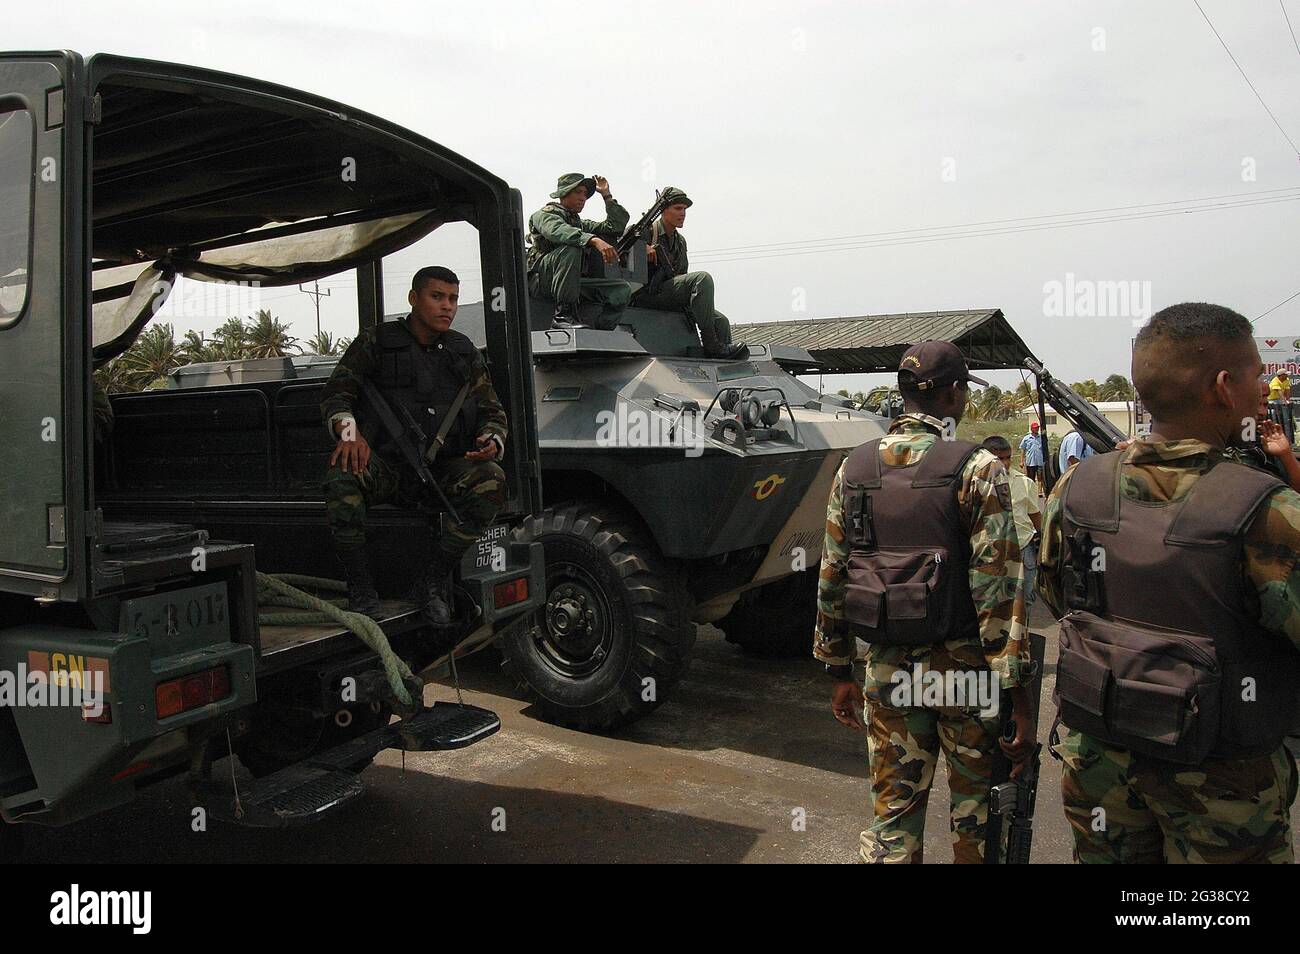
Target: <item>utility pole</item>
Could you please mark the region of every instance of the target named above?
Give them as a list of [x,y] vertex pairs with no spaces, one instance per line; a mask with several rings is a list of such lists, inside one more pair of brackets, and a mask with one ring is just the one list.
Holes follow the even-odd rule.
[[331,297],[331,292],[330,288],[323,292],[320,291],[318,281],[313,281],[313,290],[308,290],[299,283],[298,290],[313,297],[316,311],[316,322],[317,340],[319,340],[321,331],[320,320],[320,299],[323,297]]

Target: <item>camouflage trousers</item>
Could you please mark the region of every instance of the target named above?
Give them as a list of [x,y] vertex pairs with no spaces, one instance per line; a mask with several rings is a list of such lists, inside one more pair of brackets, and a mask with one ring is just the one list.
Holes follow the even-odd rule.
[[694,323],[699,332],[702,344],[710,349],[731,343],[731,330],[728,318],[714,309],[715,293],[714,280],[709,272],[690,272],[664,281],[652,294],[644,290],[636,296],[635,305],[642,307],[685,312]]
[[[336,465],[329,468],[323,482],[328,522],[338,551],[364,547],[367,508],[376,504],[391,503],[413,508],[428,501],[428,493],[408,467],[394,465],[373,453],[366,469],[362,474],[345,473]],[[431,470],[440,487],[460,517],[460,522],[445,520],[445,531],[438,542],[438,550],[451,565],[455,565],[467,548],[481,536],[504,504],[507,480],[501,467],[495,462],[469,460],[463,457],[450,457],[435,463]]]
[[1111,745],[1061,725],[1060,740],[1052,749],[1063,761],[1063,798],[1065,813],[1075,836],[1075,862],[1092,864],[1171,863],[1291,863],[1293,859],[1290,812],[1298,788],[1295,760],[1283,745],[1271,755],[1242,760],[1210,759],[1193,768],[1134,756],[1129,750]]
[[899,708],[869,702],[867,708],[870,775],[875,816],[870,828],[861,834],[861,859],[867,863],[922,863],[926,808],[940,750],[947,760],[950,794],[950,822],[956,863],[982,863],[988,812],[988,792],[997,746],[997,718],[983,719],[977,711],[957,707]]
[[535,259],[529,271],[530,290],[537,296],[563,304],[576,304],[580,301],[593,301],[601,304],[602,310],[596,321],[597,328],[610,330],[615,328],[631,298],[631,286],[625,281],[582,276],[587,250],[576,246],[560,246]]

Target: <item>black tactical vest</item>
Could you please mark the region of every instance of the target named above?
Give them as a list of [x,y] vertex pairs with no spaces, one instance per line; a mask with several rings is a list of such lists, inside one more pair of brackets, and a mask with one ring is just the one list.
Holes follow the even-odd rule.
[[1068,613],[1062,621],[1056,694],[1061,720],[1069,727],[1147,756],[1183,764],[1198,764],[1207,757],[1239,759],[1271,753],[1296,723],[1300,684],[1300,654],[1287,639],[1263,629],[1248,617],[1242,565],[1244,535],[1262,502],[1282,484],[1274,476],[1230,461],[1216,462],[1181,500],[1162,504],[1123,499],[1120,487],[1120,452],[1083,460],[1074,468],[1062,502],[1062,580]]
[[882,466],[878,439],[859,446],[849,457],[844,468],[843,513],[850,548],[844,613],[852,635],[879,645],[933,645],[962,636],[978,637],[978,620],[969,584],[970,541],[959,515],[957,496],[963,467],[980,445],[962,441],[937,440],[913,466]]
[[[430,442],[437,432],[461,388],[470,379],[477,348],[467,336],[450,329],[442,333],[428,349],[420,344],[403,321],[385,321],[378,326],[379,364],[375,382],[401,420],[402,415],[397,407],[405,407]],[[466,398],[439,454],[439,460],[460,456],[474,448],[478,413],[476,399],[471,392]],[[360,403],[359,427],[376,452],[387,459],[400,459],[400,451],[382,423],[363,398]],[[423,456],[427,445],[419,449]]]

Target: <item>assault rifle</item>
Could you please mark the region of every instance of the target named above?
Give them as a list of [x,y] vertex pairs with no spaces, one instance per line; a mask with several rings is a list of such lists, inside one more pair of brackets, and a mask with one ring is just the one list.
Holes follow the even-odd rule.
[[637,242],[643,240],[644,235],[667,206],[662,190],[656,190],[656,196],[655,201],[650,207],[635,223],[631,224],[614,245],[621,260],[624,258]]
[[[399,421],[392,408],[374,383],[366,378],[363,385],[365,397],[396,444],[409,465],[413,468],[421,482],[436,498],[442,507],[455,523],[460,523],[460,518],[431,473],[420,450],[426,446],[427,438],[406,407],[398,404],[406,423]],[[448,420],[452,420],[459,409],[459,401],[448,415]],[[438,440],[439,447],[441,443],[441,434]]]
[[[1033,820],[1039,775],[1041,743],[1035,742],[1033,751],[1017,778],[1010,779],[1011,762],[998,746],[995,753],[993,773],[990,781],[988,819],[986,830],[984,860],[985,864],[1028,864],[1030,859]],[[1046,640],[1044,636],[1030,633],[1029,638],[1034,671],[1025,690],[1031,701],[1031,721],[1036,741],[1038,730],[1038,718]],[[1009,742],[1016,737],[1009,692],[1003,690],[999,708],[1001,719],[1000,737]]]
[[1044,456],[1045,492],[1050,493],[1055,480],[1059,477],[1053,456],[1049,451],[1046,430],[1046,405],[1050,405],[1070,422],[1092,449],[1099,454],[1113,451],[1117,443],[1127,439],[1126,435],[1095,409],[1093,405],[1068,386],[1056,378],[1034,359],[1025,357],[1024,366],[1036,376],[1039,411],[1043,424],[1039,436]]

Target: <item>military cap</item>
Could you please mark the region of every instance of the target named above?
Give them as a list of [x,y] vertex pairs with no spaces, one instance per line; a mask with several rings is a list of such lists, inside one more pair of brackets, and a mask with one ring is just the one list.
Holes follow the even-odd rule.
[[677,204],[683,204],[688,207],[692,206],[693,202],[683,190],[671,186],[665,188],[662,193],[662,197],[665,201],[665,206]]
[[947,341],[931,340],[910,347],[902,357],[899,367],[900,376],[904,371],[912,373],[916,389],[925,390],[945,386],[958,381],[970,381],[986,387],[989,382],[970,374],[964,357],[956,346]]
[[586,186],[589,198],[596,193],[596,186],[593,178],[584,176],[580,173],[568,173],[560,176],[557,181],[557,190],[550,194],[552,198],[562,198],[570,192],[581,186]]

